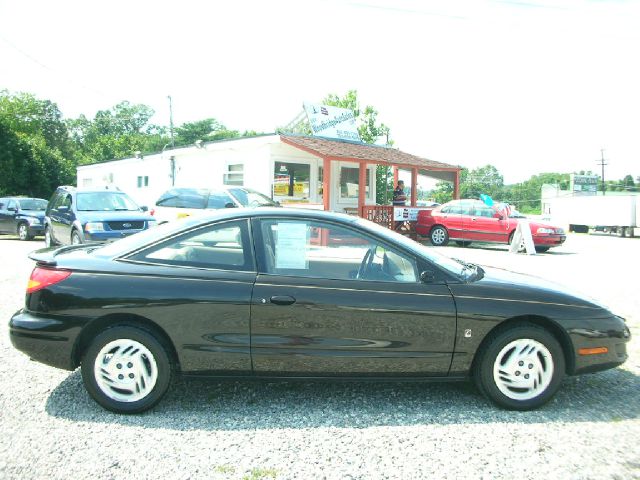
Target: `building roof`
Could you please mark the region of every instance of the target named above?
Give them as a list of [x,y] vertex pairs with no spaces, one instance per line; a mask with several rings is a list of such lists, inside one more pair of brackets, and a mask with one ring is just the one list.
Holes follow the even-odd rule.
[[389,147],[316,137],[288,135],[280,135],[282,141],[287,144],[323,158],[329,158],[333,160],[346,160],[357,161],[362,160],[372,163],[402,167],[417,167],[421,169],[434,171],[451,171],[460,170],[461,167],[420,157]]

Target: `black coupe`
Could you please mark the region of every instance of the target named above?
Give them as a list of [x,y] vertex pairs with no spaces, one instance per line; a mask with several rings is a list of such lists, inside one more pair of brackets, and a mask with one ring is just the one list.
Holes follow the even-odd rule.
[[90,244],[40,250],[30,255],[37,263],[29,281],[25,307],[10,319],[10,335],[14,346],[39,362],[70,370],[80,367],[85,385],[91,396],[106,409],[124,413],[141,412],[154,406],[164,395],[173,375],[278,378],[329,378],[431,380],[472,379],[483,394],[502,407],[523,410],[539,407],[553,396],[565,376],[613,368],[627,360],[626,345],[631,335],[623,320],[595,302],[569,294],[560,287],[537,278],[452,260],[396,233],[354,216],[292,209],[231,209],[156,227],[107,245]]

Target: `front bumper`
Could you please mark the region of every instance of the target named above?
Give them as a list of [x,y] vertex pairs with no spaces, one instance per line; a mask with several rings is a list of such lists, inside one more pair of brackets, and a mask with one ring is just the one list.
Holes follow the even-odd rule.
[[[574,348],[575,365],[572,374],[590,373],[614,368],[624,363],[628,357],[626,345],[630,340],[631,334],[623,319],[616,316],[606,319],[601,319],[594,323],[593,328],[572,328],[568,329]],[[593,351],[595,349],[606,349],[604,353],[585,354],[584,350]]]
[[89,232],[85,231],[84,234],[85,241],[98,242],[105,242],[112,241],[126,237],[142,231],[145,229],[136,229],[134,230],[113,231],[107,230],[103,231]]
[[9,331],[10,339],[14,347],[26,354],[33,360],[55,367],[67,370],[73,370],[76,366],[73,360],[74,346],[80,330],[80,326],[70,325],[59,318],[31,313],[21,310],[14,314],[9,323]]
[[40,236],[44,235],[44,225],[39,224],[41,225],[29,225],[28,228],[29,235],[34,236]]
[[562,245],[566,239],[566,235],[550,234],[535,234],[532,235],[533,241],[535,246],[547,246],[549,247]]

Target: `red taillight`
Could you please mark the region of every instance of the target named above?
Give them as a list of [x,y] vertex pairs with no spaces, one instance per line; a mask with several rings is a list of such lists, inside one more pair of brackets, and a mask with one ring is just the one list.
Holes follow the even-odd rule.
[[48,286],[58,283],[62,281],[71,275],[71,271],[36,267],[33,271],[27,285],[27,293],[33,293]]
[[149,212],[151,216],[154,216],[155,214],[155,209],[151,209],[150,212]]

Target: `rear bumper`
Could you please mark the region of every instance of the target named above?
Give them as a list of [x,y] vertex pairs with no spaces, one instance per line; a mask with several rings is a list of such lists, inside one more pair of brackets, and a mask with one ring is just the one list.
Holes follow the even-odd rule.
[[38,315],[21,310],[14,314],[9,323],[9,336],[14,347],[26,354],[33,360],[55,367],[72,371],[75,367],[73,360],[73,350],[79,331],[79,327],[71,327],[61,320],[53,317]]

